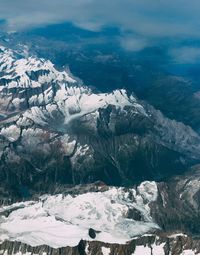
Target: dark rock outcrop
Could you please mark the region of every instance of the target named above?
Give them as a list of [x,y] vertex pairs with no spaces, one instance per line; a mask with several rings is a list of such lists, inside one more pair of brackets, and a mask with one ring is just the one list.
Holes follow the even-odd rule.
[[192,165],[200,162],[200,136],[189,127],[167,118],[148,104],[140,101],[133,95],[128,95],[125,90],[118,90],[111,93],[97,94],[89,88],[84,86],[77,80],[73,78],[66,72],[57,71],[50,61],[31,57],[27,59],[21,56],[14,51],[1,47],[1,57],[0,68],[2,67],[0,78],[0,112],[1,116],[0,123],[0,187],[2,199],[6,197],[27,198],[38,192],[49,192],[58,185],[88,183],[100,180],[110,185],[118,185],[129,186],[147,179],[158,181],[183,172]]
[[0,244],[0,254],[2,255],[6,254],[11,255],[18,254],[22,255],[28,253],[36,255],[41,255],[39,254],[48,255],[103,255],[104,248],[107,250],[107,254],[112,255],[134,255],[137,250],[139,247],[140,254],[149,255],[155,255],[159,254],[168,255],[168,254],[175,255],[181,255],[184,251],[188,254],[199,254],[200,250],[200,239],[192,239],[188,236],[184,235],[171,235],[162,234],[158,235],[143,236],[135,239],[126,244],[111,244],[94,241],[92,242],[88,242],[81,240],[78,246],[74,247],[51,248],[45,245],[34,247],[24,244],[17,242],[9,242],[5,241],[4,243]]
[[96,235],[96,233],[94,229],[90,228],[88,231],[88,235],[93,239],[95,239]]

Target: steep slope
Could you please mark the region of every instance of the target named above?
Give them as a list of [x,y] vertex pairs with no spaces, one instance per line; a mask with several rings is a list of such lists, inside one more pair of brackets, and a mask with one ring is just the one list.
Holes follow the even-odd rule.
[[194,240],[186,235],[180,234],[158,236],[154,235],[146,235],[134,239],[130,242],[126,244],[112,244],[100,242],[92,241],[93,242],[85,241],[81,241],[78,246],[72,247],[64,247],[55,249],[45,245],[39,246],[34,247],[23,243],[17,242],[12,242],[6,241],[0,245],[0,251],[4,254],[12,255],[17,254],[21,255],[36,254],[34,255],[42,254],[47,255],[51,254],[72,255],[117,255],[115,254],[124,255],[169,255],[167,254],[176,255],[199,255],[200,250],[199,245],[200,245],[199,240]]
[[[86,185],[81,185],[69,188],[62,189],[62,193],[38,197],[31,201],[22,202],[0,207],[0,254],[54,254],[90,255],[97,254],[142,255],[165,255],[169,254],[176,255],[191,255],[200,254],[199,227],[198,223],[199,203],[199,184],[200,168],[197,166],[183,176],[178,176],[165,183],[144,182],[136,187],[128,188],[121,188],[109,187],[101,183]],[[91,237],[91,230],[93,234]]]
[[200,136],[189,127],[165,117],[151,106],[140,101],[133,95],[128,95],[125,90],[117,90],[110,93],[96,93],[73,78],[65,71],[57,71],[52,63],[48,61],[31,57],[26,58],[11,50],[1,47],[0,82],[1,91],[0,95],[1,103],[0,110],[2,116],[0,122],[0,153],[1,157],[0,166],[1,196],[27,197],[36,192],[44,192],[54,190],[57,185],[85,183],[101,180],[112,185],[130,185],[147,179],[152,180],[159,180],[183,171],[189,166],[200,161]]
[[[5,206],[0,209],[1,216],[0,233],[0,237],[1,241],[8,240],[15,240],[35,246],[45,244],[55,248],[66,246],[77,246],[81,239],[88,240],[94,239],[100,241],[111,243],[125,243],[130,240],[135,236],[151,231],[160,227],[154,223],[150,215],[150,209],[149,204],[157,199],[157,185],[153,182],[145,182],[135,189],[127,189],[102,186],[93,187],[98,190],[95,192],[87,192],[83,194],[69,195],[60,194],[52,196],[46,195],[38,198],[38,201],[21,202],[10,206]],[[88,230],[93,229],[94,235],[92,239],[89,235]]]
[[101,255],[116,254],[187,255],[200,254],[199,229],[199,194],[200,182],[199,165],[192,166],[200,161],[200,136],[188,126],[174,120],[169,119],[150,105],[137,99],[133,94],[129,95],[125,90],[116,90],[109,93],[100,93],[84,85],[66,71],[58,71],[50,61],[33,57],[25,57],[16,51],[1,47],[0,52],[0,199],[0,254],[60,254]]
[[56,70],[51,62],[45,60],[32,57],[24,58],[17,52],[11,50],[1,46],[0,49],[0,89],[1,93],[0,98],[0,111],[3,116],[9,113],[27,109],[35,105],[45,105],[52,101],[53,99],[56,84],[62,84],[75,83],[74,79],[68,75],[66,71],[60,72]]

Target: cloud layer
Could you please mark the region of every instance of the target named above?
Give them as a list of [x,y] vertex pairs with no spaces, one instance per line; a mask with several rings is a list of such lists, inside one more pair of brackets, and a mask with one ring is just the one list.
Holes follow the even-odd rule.
[[147,0],[115,0],[111,1],[103,0],[49,0],[1,0],[0,5],[0,19],[5,20],[7,29],[14,30],[25,29],[31,27],[35,27],[67,21],[69,21],[80,27],[92,30],[98,30],[105,26],[111,25],[119,27],[123,31],[127,31],[146,37],[175,37],[179,36],[184,37],[191,36],[196,37],[200,37],[200,32],[199,28],[200,22],[199,16],[200,10],[200,4],[199,0],[194,0],[190,1],[186,0],[155,0],[151,1]]
[[[171,42],[175,43],[187,40],[200,40],[200,20],[199,16],[200,10],[200,0],[152,0],[100,0],[43,0],[0,0],[0,20],[5,21],[1,25],[6,31],[17,31],[59,23],[66,22],[70,22],[81,28],[94,31],[99,31],[103,28],[113,26],[119,29],[121,36],[121,43],[123,47],[129,50],[137,51],[150,45],[151,46],[159,43]],[[196,52],[199,56],[198,48],[191,51],[194,59]],[[171,52],[175,55],[182,54],[181,51]],[[186,58],[184,55],[181,59]]]

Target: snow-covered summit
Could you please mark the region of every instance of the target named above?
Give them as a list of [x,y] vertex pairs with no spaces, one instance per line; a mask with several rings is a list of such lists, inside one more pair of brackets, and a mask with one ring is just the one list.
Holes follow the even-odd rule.
[[16,51],[0,46],[0,111],[1,115],[12,112],[23,111],[29,108],[34,105],[45,105],[48,103],[53,101],[55,91],[57,91],[60,85],[67,85],[71,84],[72,86],[78,82],[65,70],[61,71],[57,70],[52,62],[48,60],[31,56],[26,57]]
[[[24,58],[17,53],[7,48],[0,46],[0,73],[1,71],[0,80],[0,84],[4,80],[7,87],[9,88],[20,87],[24,88],[25,87],[40,87],[42,84],[56,81],[57,82],[68,82],[73,83],[76,81],[65,71],[60,72],[56,69],[51,61],[39,58],[34,57],[30,57]],[[40,72],[37,78],[36,76],[36,72]],[[2,83],[0,86],[1,90],[3,89]]]
[[47,111],[55,110],[55,107],[66,116],[73,114],[83,115],[94,111],[100,108],[112,105],[122,108],[125,106],[133,106],[144,113],[143,107],[139,104],[133,96],[128,96],[126,90],[117,90],[110,93],[95,93],[88,87],[81,84],[75,79],[65,70],[61,71],[57,70],[51,61],[34,57],[21,55],[17,52],[0,46],[0,112],[2,115],[8,112],[20,112],[28,109],[32,112],[31,108],[34,107],[33,111],[39,111],[41,106],[49,110]]

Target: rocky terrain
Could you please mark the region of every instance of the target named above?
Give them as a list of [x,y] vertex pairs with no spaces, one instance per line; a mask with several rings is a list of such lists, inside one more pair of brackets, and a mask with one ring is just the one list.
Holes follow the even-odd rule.
[[82,84],[65,71],[57,71],[52,63],[43,59],[39,59],[32,57],[25,58],[14,51],[1,47],[1,68],[0,87],[1,91],[0,98],[1,103],[0,110],[1,115],[0,126],[0,151],[1,159],[0,168],[1,192],[4,197],[12,193],[12,196],[19,197],[28,196],[35,192],[42,191],[46,192],[58,184],[74,184],[94,182],[100,180],[110,185],[131,185],[147,179],[152,180],[161,180],[166,177],[180,173],[200,160],[200,136],[188,126],[167,118],[163,114],[147,104],[138,100],[134,95],[128,95],[125,90],[117,90],[110,93],[102,93],[96,92]]
[[91,184],[65,188],[64,190],[58,190],[59,194],[36,197],[31,201],[21,202],[10,205],[1,206],[0,211],[0,219],[1,223],[0,234],[1,243],[0,248],[1,254],[101,254],[110,254],[163,255],[167,254],[180,255],[186,255],[200,254],[199,229],[198,221],[199,213],[199,189],[200,167],[196,166],[183,176],[174,177],[170,182],[166,183],[144,182],[137,187],[129,188],[121,188],[109,187],[102,183]]
[[58,70],[50,61],[0,46],[0,202],[0,254],[105,254],[149,254],[153,255],[172,254],[199,254],[199,222],[200,140],[200,135],[189,126],[168,118],[149,104],[138,99],[134,94],[130,94],[124,89],[103,93],[85,85],[66,70]]
[[117,255],[115,254],[124,255],[143,255],[141,254],[150,255],[163,255],[167,254],[178,255],[192,255],[199,254],[199,241],[193,240],[187,236],[181,234],[158,237],[154,235],[147,235],[133,240],[127,244],[123,245],[115,244],[111,244],[93,241],[91,242],[81,241],[78,246],[74,247],[64,247],[55,249],[49,247],[45,245],[42,246],[32,247],[28,245],[17,242],[5,242],[2,244],[0,246],[2,254],[10,254],[17,254],[21,255],[28,254],[51,254],[55,255],[59,254],[64,255]]

